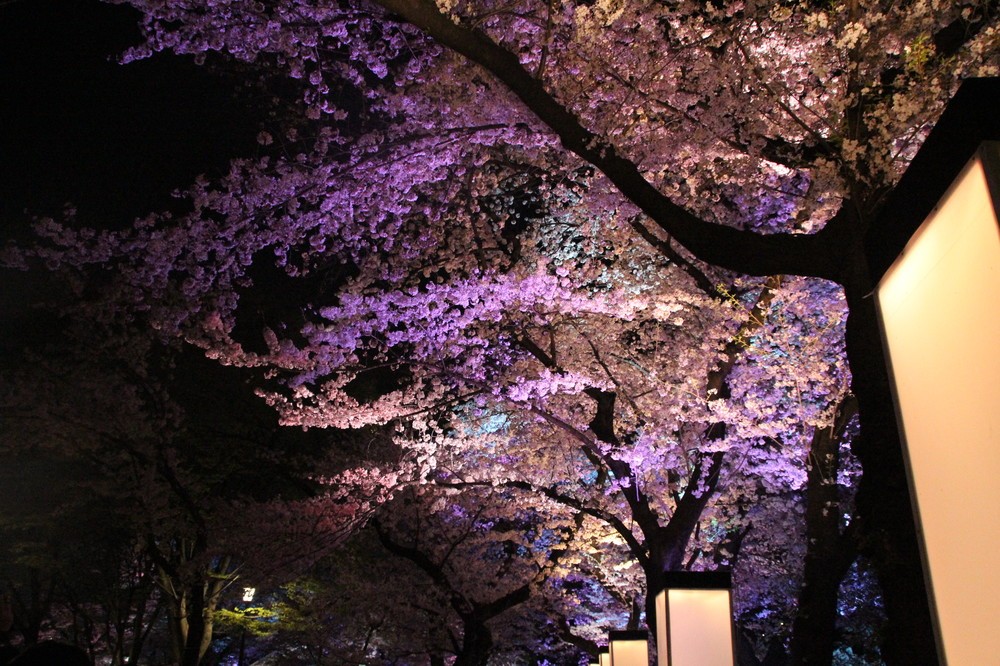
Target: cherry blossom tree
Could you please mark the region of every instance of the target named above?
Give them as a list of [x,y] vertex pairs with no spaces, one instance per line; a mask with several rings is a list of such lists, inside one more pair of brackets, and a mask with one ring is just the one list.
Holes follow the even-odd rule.
[[[210,353],[225,351],[227,361],[290,371],[292,393],[272,390],[266,394],[290,425],[348,427],[398,419],[398,436],[412,480],[466,487],[497,483],[528,490],[604,520],[626,540],[652,591],[659,572],[692,565],[700,552],[719,551],[707,560],[715,566],[731,563],[721,539],[691,547],[692,536],[703,524],[721,519],[738,533],[741,510],[764,481],[772,491],[800,486],[804,478],[803,427],[812,428],[829,419],[830,404],[843,391],[846,379],[829,370],[840,337],[837,293],[808,295],[803,284],[772,282],[763,291],[742,287],[757,303],[750,309],[725,289],[673,289],[666,278],[651,280],[647,266],[659,260],[641,244],[626,258],[606,263],[614,273],[598,277],[597,286],[574,287],[561,265],[550,271],[547,256],[565,248],[561,234],[575,225],[562,220],[541,230],[515,267],[499,277],[428,285],[409,294],[340,298],[341,305],[321,313],[330,324],[309,329],[310,339],[300,348],[287,345],[278,353],[253,354],[227,335]],[[359,386],[371,369],[316,365],[312,358],[355,357],[360,352],[377,361],[405,357],[408,377],[402,386],[365,392]],[[575,260],[591,272],[602,250],[597,240],[580,237]],[[775,359],[794,358],[804,372],[794,381],[775,379]],[[326,383],[319,395],[300,380],[315,372],[342,374],[344,378]],[[703,515],[721,487],[728,488],[724,501],[737,509]],[[831,311],[814,323],[805,305],[819,297]],[[730,377],[733,371],[744,385],[726,408]],[[683,264],[688,278],[712,284],[694,265]],[[369,332],[390,325],[394,339],[369,338]],[[778,316],[770,316],[771,303],[780,290]],[[755,470],[750,482],[739,482],[739,474]],[[743,367],[735,363],[743,355],[753,359]],[[652,596],[636,607],[651,609]],[[758,412],[770,402],[768,419]],[[626,409],[615,408],[618,395]],[[704,360],[719,357],[721,366]]]
[[[101,651],[106,643],[114,663],[138,656],[161,608],[165,610],[176,663],[197,664],[207,655],[212,639],[214,613],[226,590],[243,575],[268,583],[296,576],[340,543],[393,486],[373,469],[352,470],[342,461],[324,463],[320,454],[330,448],[277,425],[272,412],[252,396],[232,390],[232,377],[198,356],[186,356],[133,330],[120,334],[70,318],[69,343],[26,352],[26,358],[5,367],[0,386],[5,417],[0,444],[13,461],[47,460],[50,468],[74,470],[64,483],[47,491],[56,497],[47,512],[80,522],[73,530],[52,517],[14,520],[6,526],[11,546],[36,563],[42,554],[29,553],[32,534],[49,521],[52,566],[31,569],[38,587],[31,612],[21,612],[26,640],[33,643],[43,623],[74,627],[77,641]],[[47,618],[41,594],[43,579],[57,596],[59,617]],[[321,475],[337,471],[343,485],[327,490]],[[97,576],[90,572],[104,558],[114,566]],[[106,576],[111,578],[107,591],[96,584]]]
[[551,663],[579,663],[578,646],[562,641],[551,606],[563,598],[558,585],[549,585],[560,559],[568,553],[577,523],[570,517],[560,526],[551,511],[542,513],[516,490],[481,487],[464,492],[432,486],[413,486],[382,507],[368,528],[356,534],[344,547],[325,557],[306,579],[288,586],[275,602],[241,611],[241,621],[250,622],[255,632],[274,634],[256,649],[276,654],[289,663],[378,663],[483,664],[516,655],[544,655]]
[[[475,424],[435,444],[439,482],[461,487],[481,482],[521,488],[570,507],[606,524],[634,560],[639,580],[636,608],[651,616],[659,573],[685,568],[731,567],[736,563],[739,546],[753,522],[747,517],[751,507],[771,496],[799,496],[809,467],[807,440],[820,437],[844,444],[824,425],[835,416],[848,379],[831,370],[843,321],[833,308],[817,321],[807,303],[817,297],[793,282],[767,289],[726,347],[723,364],[700,382],[691,379],[692,368],[680,368],[676,377],[667,372],[680,350],[697,343],[667,338],[661,325],[647,319],[641,326],[625,326],[622,334],[608,336],[609,322],[577,319],[548,324],[533,336],[546,335],[548,353],[535,344],[528,359],[548,370],[559,364],[584,376],[587,363],[595,364],[596,376],[614,380],[599,390],[592,384],[583,390],[532,403],[525,416],[510,416],[481,407],[467,412]],[[802,372],[790,385],[781,367],[793,362]],[[832,503],[821,516],[836,527],[842,519]],[[607,338],[621,337],[629,342],[621,348],[608,345]],[[832,626],[836,597],[835,583],[829,620]],[[604,340],[604,348],[598,354],[594,339]],[[619,395],[625,406],[614,408]],[[479,443],[467,444],[470,433]]]
[[[474,666],[487,665],[497,643],[498,628],[512,626],[508,616],[530,600],[554,564],[566,550],[562,542],[573,536],[573,522],[552,511],[540,514],[529,504],[518,502],[515,493],[503,493],[488,487],[450,496],[439,488],[430,487],[400,497],[382,513],[383,517],[373,523],[379,542],[390,553],[409,562],[432,583],[442,606],[440,634],[446,641],[438,646],[438,658],[445,659],[454,654],[454,664]],[[500,629],[500,634],[521,642],[527,639]],[[423,603],[418,597],[411,601],[419,606]]]
[[[349,428],[394,423],[404,477],[429,480],[460,458],[467,469],[489,457],[518,471],[495,478],[573,496],[591,472],[635,518],[650,511],[642,550],[661,543],[655,567],[676,567],[704,544],[688,549],[713,495],[713,519],[736,522],[756,480],[773,492],[802,487],[809,471],[831,477],[856,408],[860,428],[851,445],[863,468],[850,537],[875,564],[889,616],[884,655],[895,664],[925,663],[935,650],[878,334],[862,243],[891,187],[961,77],[996,74],[996,4],[978,0],[802,2],[512,3],[383,0],[373,3],[134,1],[145,14],[146,43],[127,54],[130,59],[165,50],[204,58],[221,52],[299,81],[300,103],[260,137],[268,155],[234,162],[230,174],[218,184],[201,180],[188,192],[193,212],[179,219],[153,214],[125,233],[82,231],[50,221],[39,227],[46,244],[10,262],[40,259],[54,267],[98,264],[116,271],[108,293],[121,306],[108,317],[139,317],[162,335],[186,340],[221,362],[263,371],[260,391],[289,425]],[[843,540],[819,477],[808,498],[817,544]],[[821,578],[823,612],[845,566],[840,547],[832,560],[816,550],[806,557],[808,576]],[[505,420],[503,446],[457,422]],[[798,276],[778,289],[783,317],[760,316],[780,275]],[[688,536],[664,540],[659,514]],[[829,661],[829,651],[800,656],[803,664]],[[814,465],[806,469],[804,448],[812,441]],[[685,501],[696,505],[684,521],[677,516]]]

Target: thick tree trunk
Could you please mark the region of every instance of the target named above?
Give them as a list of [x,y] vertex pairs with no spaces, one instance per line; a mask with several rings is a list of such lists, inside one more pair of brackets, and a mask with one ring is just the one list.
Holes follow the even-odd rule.
[[850,312],[847,329],[847,352],[852,372],[852,389],[858,400],[862,433],[854,440],[853,449],[864,468],[856,498],[856,510],[860,539],[860,552],[872,562],[880,584],[888,619],[883,642],[883,659],[892,666],[917,666],[938,664],[935,638],[899,434],[882,346],[871,285],[865,275],[863,279],[848,280],[845,289]]
[[456,657],[454,666],[487,666],[493,645],[493,639],[490,631],[483,623],[471,618],[463,618],[463,637],[462,648]]
[[[674,514],[665,526],[660,526],[658,522],[641,523],[649,551],[644,570],[646,581],[645,607],[646,621],[651,633],[655,632],[656,623],[655,600],[662,573],[683,570],[684,558],[689,543],[701,516],[710,498],[714,495],[724,457],[723,453],[717,452],[701,460],[688,483],[687,490],[675,508]],[[701,494],[696,494],[693,489],[699,485],[703,476],[707,479],[705,483],[706,487]]]

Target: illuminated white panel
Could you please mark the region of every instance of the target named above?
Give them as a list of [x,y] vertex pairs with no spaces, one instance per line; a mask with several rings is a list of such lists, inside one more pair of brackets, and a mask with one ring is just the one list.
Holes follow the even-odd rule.
[[977,157],[966,167],[884,277],[876,292],[924,544],[946,662],[955,666],[996,663],[1000,652],[1000,633],[995,628],[1000,615],[1000,450],[1000,231],[982,163]]
[[599,666],[611,666],[611,659],[610,652],[606,648],[601,650],[599,654]]
[[734,666],[732,635],[730,593],[728,589],[669,589],[657,595],[656,602],[657,617],[666,621],[657,621],[658,666]]
[[655,622],[657,658],[657,666],[669,666],[667,630],[666,599],[666,593],[662,591],[656,595],[655,602]]
[[625,632],[612,631],[610,635],[610,656],[611,666],[649,666],[648,645],[647,635],[645,631],[637,632],[633,631]]

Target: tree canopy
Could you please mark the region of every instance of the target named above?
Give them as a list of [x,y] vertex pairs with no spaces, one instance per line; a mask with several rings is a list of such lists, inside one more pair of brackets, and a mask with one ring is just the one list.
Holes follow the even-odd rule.
[[[423,550],[398,513],[375,528],[381,547],[416,566],[451,600],[468,644],[493,642],[480,609],[507,597],[458,593],[459,580],[443,575],[441,548],[509,575],[523,567],[552,571],[554,578],[524,584],[533,612],[563,617],[559,641],[593,646],[585,600],[565,606],[574,592],[621,601],[625,622],[654,622],[649,595],[665,570],[731,568],[737,572],[737,610],[759,658],[776,637],[796,663],[832,663],[839,603],[870,579],[852,567],[859,555],[874,569],[888,616],[881,653],[892,664],[932,663],[934,647],[898,440],[878,339],[863,243],[892,188],[961,79],[998,74],[997,6],[988,0],[839,1],[587,2],[377,0],[365,2],[135,0],[146,41],[125,52],[125,62],[172,53],[239,72],[270,96],[258,156],[234,158],[222,179],[198,178],[182,196],[187,208],[149,214],[123,230],[85,228],[70,219],[39,221],[37,242],[5,251],[7,267],[46,269],[64,277],[79,300],[61,311],[99,328],[115,349],[129,350],[131,368],[144,368],[157,344],[197,351],[212,362],[235,368],[287,428],[333,430],[345,441],[314,461],[307,502],[282,502],[267,525],[317,524],[332,510],[335,539],[403,496],[429,501],[439,532]],[[516,498],[524,514],[493,518],[486,543],[452,539],[469,513],[480,494]],[[766,618],[796,619],[792,636]]]

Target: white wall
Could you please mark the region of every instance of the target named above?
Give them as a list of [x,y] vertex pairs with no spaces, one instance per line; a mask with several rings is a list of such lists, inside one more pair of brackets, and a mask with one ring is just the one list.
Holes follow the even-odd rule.
[[977,157],[968,165],[883,278],[877,296],[922,529],[946,660],[952,666],[1000,665],[1000,413],[1000,228],[989,192],[983,165]]

